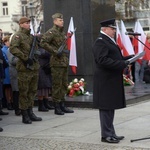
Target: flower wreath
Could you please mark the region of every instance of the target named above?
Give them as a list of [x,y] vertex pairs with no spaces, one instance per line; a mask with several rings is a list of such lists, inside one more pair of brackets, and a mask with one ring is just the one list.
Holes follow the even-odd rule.
[[71,80],[73,81],[69,83],[68,87],[67,91],[68,89],[67,94],[70,98],[71,97],[75,96],[84,95],[85,93],[85,82],[84,78],[81,78],[79,81],[76,77],[74,80]]

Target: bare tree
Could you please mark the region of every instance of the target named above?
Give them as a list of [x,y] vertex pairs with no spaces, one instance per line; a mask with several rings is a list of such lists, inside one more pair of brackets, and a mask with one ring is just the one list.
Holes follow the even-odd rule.
[[[33,5],[37,8],[36,9],[35,17],[38,18],[42,15],[43,17],[43,0],[36,0],[32,1]],[[29,3],[30,3],[30,2],[29,1]]]

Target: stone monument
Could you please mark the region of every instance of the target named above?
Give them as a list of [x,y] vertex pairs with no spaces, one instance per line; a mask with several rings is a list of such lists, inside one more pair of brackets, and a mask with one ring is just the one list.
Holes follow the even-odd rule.
[[92,92],[93,88],[93,80],[94,64],[92,50],[92,46],[95,40],[99,33],[100,27],[99,21],[107,19],[114,18],[115,18],[115,0],[43,0],[44,16],[44,32],[51,28],[53,24],[51,16],[55,13],[58,12],[62,13],[64,16],[65,28],[66,34],[67,32],[71,16],[72,18],[73,16],[74,24],[74,25],[77,29],[75,34],[76,40],[77,62],[77,74],[75,75],[71,72],[71,68],[69,71],[69,81],[70,81],[75,78],[84,78],[86,83],[86,90],[90,92]]

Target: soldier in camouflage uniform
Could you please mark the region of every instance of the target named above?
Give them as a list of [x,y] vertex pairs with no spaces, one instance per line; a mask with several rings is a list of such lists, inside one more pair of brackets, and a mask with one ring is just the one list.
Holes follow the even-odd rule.
[[42,37],[40,45],[46,50],[50,52],[51,54],[50,63],[52,79],[52,98],[54,103],[55,109],[54,113],[57,115],[64,115],[64,113],[73,113],[74,111],[66,107],[64,103],[65,101],[65,95],[67,91],[68,77],[68,67],[69,65],[68,54],[62,51],[63,52],[58,52],[59,47],[60,47],[65,40],[66,37],[64,31],[63,32],[64,26],[63,15],[59,13],[54,13],[56,14],[52,15],[53,21],[54,24],[52,28],[47,31]]
[[[21,111],[22,115],[22,122],[26,124],[31,124],[33,120],[34,121],[40,121],[43,119],[39,117],[38,117],[34,114],[32,109],[34,104],[34,101],[37,91],[38,73],[39,65],[38,61],[33,61],[32,59],[28,58],[32,44],[33,40],[33,35],[30,34],[30,19],[26,17],[22,17],[19,21],[20,28],[19,31],[14,34],[11,40],[10,48],[10,52],[15,56],[18,57],[18,62],[17,60],[16,68],[18,73],[18,77],[19,97],[19,107]],[[32,70],[27,68],[27,64],[31,66],[32,66]]]

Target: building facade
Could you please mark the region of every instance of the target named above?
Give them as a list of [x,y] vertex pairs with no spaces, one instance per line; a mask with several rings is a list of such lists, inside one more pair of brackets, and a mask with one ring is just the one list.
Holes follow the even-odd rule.
[[[0,0],[0,28],[3,30],[4,34],[8,34],[13,33],[17,31],[19,27],[18,25],[18,21],[21,16],[29,16],[28,11],[28,7],[29,3],[33,3],[36,8],[36,10],[35,17],[36,17],[38,21],[43,20],[43,14],[42,1],[44,0]],[[134,2],[133,2],[129,0],[120,0],[116,2],[115,5],[116,16],[118,20],[123,20],[125,24],[127,29],[133,29],[134,27],[135,21],[139,20],[142,26],[145,31],[149,31],[150,29],[150,1],[148,0],[138,0]],[[102,4],[107,2],[108,1],[101,0],[100,3]],[[108,2],[111,3],[111,1]]]
[[116,15],[117,19],[119,20],[123,20],[125,24],[127,29],[131,30],[133,29],[134,31],[134,26],[136,21],[138,20],[141,24],[141,25],[143,28],[145,32],[146,32],[150,31],[150,1],[148,0],[138,0],[134,1],[128,0],[120,0],[120,1],[115,3]]
[[39,0],[7,0],[0,0],[0,27],[3,31],[4,35],[8,34],[15,33],[19,28],[18,22],[21,16],[26,16],[30,17],[30,13],[28,8],[31,2],[35,8],[35,12],[34,17],[39,21],[43,19],[43,14],[41,2],[43,1]]

